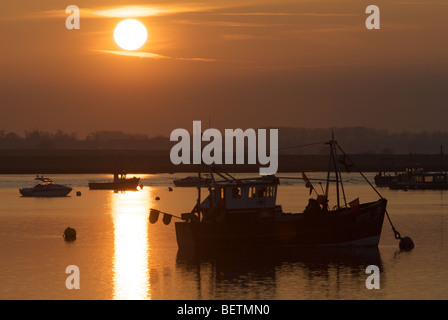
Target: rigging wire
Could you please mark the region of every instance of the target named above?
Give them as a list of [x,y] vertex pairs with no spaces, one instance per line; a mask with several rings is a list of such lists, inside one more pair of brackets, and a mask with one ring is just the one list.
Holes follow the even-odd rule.
[[279,150],[283,150],[299,148],[310,146],[319,145],[325,144],[325,142],[318,142],[314,143],[304,144],[302,145],[292,146],[279,148]]
[[[343,150],[336,141],[336,146],[337,144],[338,148],[351,163],[353,166],[361,175],[371,187],[378,195],[381,199],[385,199],[384,198],[378,191],[365,176],[361,171],[351,159]],[[403,239],[400,234],[395,228],[392,222],[388,213],[387,208],[385,211],[386,215],[394,233],[394,235],[395,239],[400,240],[402,240]]]

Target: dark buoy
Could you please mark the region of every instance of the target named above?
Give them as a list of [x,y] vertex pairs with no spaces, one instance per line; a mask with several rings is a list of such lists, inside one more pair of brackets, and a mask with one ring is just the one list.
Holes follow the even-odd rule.
[[77,191],[76,194],[76,196],[81,196],[81,192],[79,191]]
[[155,200],[158,200],[156,201],[160,200],[160,197],[156,197]]
[[72,241],[76,240],[76,230],[72,228],[68,227],[67,227],[64,232],[63,236],[66,241]]
[[409,237],[404,237],[400,239],[399,246],[400,250],[407,251],[412,250],[414,248],[414,244],[411,238]]
[[174,190],[172,189],[174,188],[170,187],[168,189],[170,192]]

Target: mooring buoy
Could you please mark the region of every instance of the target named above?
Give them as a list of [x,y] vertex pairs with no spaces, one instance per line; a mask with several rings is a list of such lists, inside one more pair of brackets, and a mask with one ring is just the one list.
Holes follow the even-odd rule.
[[74,228],[68,227],[67,227],[64,232],[63,236],[66,241],[72,241],[76,240],[76,230]]
[[81,196],[81,192],[79,191],[77,191],[76,194],[76,196]]
[[403,237],[400,239],[399,246],[400,250],[407,251],[412,250],[414,248],[414,244],[411,238],[409,237]]

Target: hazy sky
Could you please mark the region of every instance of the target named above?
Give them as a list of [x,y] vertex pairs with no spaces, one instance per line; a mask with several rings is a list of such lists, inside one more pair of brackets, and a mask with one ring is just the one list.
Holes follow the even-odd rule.
[[[98,130],[120,130],[133,133],[166,134],[177,128],[191,128],[194,119],[219,129],[288,126],[302,127],[365,126],[394,131],[448,130],[448,2],[444,0],[417,1],[311,0],[263,0],[153,1],[108,1],[76,0],[69,2],[54,0],[16,0],[3,3],[0,13],[0,128],[19,133],[34,129],[53,131],[77,132],[81,135]],[[123,55],[113,38],[113,30],[117,24],[128,16],[122,7],[134,5],[132,15],[145,24],[149,35],[146,45],[131,54]],[[81,10],[81,30],[67,30],[65,7],[75,3]],[[366,6],[377,4],[381,11],[381,30],[366,30]]]

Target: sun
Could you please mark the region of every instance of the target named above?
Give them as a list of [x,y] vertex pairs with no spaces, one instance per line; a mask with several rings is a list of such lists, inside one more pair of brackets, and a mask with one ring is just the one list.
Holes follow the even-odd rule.
[[147,32],[146,28],[140,21],[133,19],[127,19],[120,22],[116,27],[114,31],[114,38],[117,45],[126,50],[135,50],[139,48],[146,42],[147,38]]

